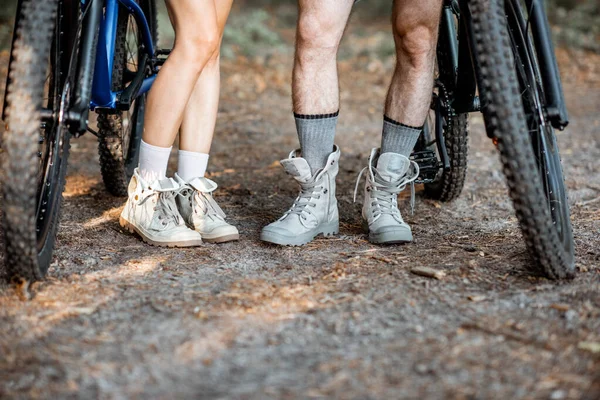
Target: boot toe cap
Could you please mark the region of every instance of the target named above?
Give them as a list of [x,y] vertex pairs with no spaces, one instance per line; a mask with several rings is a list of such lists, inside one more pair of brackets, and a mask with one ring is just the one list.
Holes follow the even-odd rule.
[[297,234],[289,230],[279,226],[275,226],[271,224],[272,225],[268,225],[262,229],[261,236],[266,235],[275,235],[288,238],[293,238],[297,236]]
[[270,243],[279,245],[292,246],[297,246],[305,244],[311,240],[312,240],[312,235],[306,233],[302,234],[295,232],[290,231],[281,227],[273,226],[269,225],[262,230],[260,237],[262,241]]
[[193,230],[187,228],[183,228],[181,229],[176,230],[178,231],[172,233],[170,236],[172,239],[182,241],[194,241],[201,240],[201,235],[197,232]]
[[200,232],[200,234],[205,241],[210,242],[218,242],[235,240],[239,239],[239,231],[234,225],[225,224],[213,228],[207,231]]
[[391,243],[389,244],[398,243],[409,242],[413,240],[412,232],[410,227],[405,223],[403,224],[380,226],[376,228],[370,227],[369,232],[369,240],[374,243]]

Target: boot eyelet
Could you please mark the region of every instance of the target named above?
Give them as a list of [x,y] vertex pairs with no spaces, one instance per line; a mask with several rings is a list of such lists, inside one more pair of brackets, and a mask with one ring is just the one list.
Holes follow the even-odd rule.
[[134,198],[136,202],[137,201],[139,200],[139,196],[136,194]]
[[326,194],[328,193],[328,190],[326,189],[324,189],[323,193]]

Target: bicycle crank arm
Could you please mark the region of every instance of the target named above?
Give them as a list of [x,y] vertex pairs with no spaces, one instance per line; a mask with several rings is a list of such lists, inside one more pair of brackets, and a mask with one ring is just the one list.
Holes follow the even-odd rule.
[[149,58],[147,54],[143,54],[142,58],[138,66],[137,72],[134,77],[130,83],[117,97],[116,107],[119,110],[125,111],[130,109],[132,102],[137,98],[138,94],[146,76],[147,69]]
[[156,51],[156,53],[155,58],[151,60],[152,62],[152,70],[154,73],[158,73],[159,69],[167,60],[172,50],[170,49],[160,49]]
[[441,160],[444,170],[450,170],[450,161],[447,150],[444,137],[444,121],[442,117],[442,112],[440,100],[436,101],[436,114],[435,129],[436,143]]

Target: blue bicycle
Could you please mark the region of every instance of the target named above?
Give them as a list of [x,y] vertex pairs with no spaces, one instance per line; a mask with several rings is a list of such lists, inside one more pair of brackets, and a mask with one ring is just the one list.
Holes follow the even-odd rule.
[[[44,278],[50,264],[58,225],[67,168],[71,136],[77,138],[87,131],[98,136],[101,170],[107,190],[116,195],[125,195],[128,181],[138,161],[139,142],[142,134],[146,95],[169,51],[157,49],[157,16],[155,0],[19,0],[18,4],[3,112],[7,128],[2,138],[2,175],[1,190],[3,198],[2,224],[5,244],[5,262],[10,280],[29,282]],[[91,110],[98,114],[98,131],[91,130],[87,120]]]

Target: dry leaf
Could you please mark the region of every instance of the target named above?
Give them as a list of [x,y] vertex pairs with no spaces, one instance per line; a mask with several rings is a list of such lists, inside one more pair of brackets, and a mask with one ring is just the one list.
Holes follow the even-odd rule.
[[565,312],[569,310],[570,308],[571,307],[567,304],[561,304],[555,303],[550,305],[550,308],[556,309],[556,310]]

